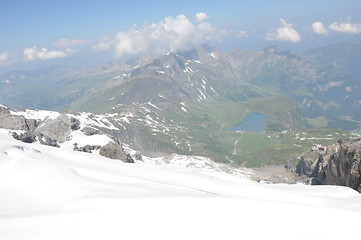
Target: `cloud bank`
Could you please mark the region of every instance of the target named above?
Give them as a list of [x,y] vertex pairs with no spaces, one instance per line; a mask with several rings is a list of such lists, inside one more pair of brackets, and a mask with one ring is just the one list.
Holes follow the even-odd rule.
[[248,35],[247,31],[242,30],[240,31],[236,34],[237,39],[238,38],[248,37]]
[[60,39],[52,45],[55,47],[60,48],[70,48],[76,46],[84,45],[84,44],[88,42],[86,40],[82,40],[76,39],[72,40],[64,38],[62,39]]
[[60,51],[52,50],[50,51],[46,48],[42,48],[39,50],[34,46],[35,47],[23,49],[25,50],[23,52],[25,58],[30,61],[37,60],[46,60],[58,58],[62,58],[67,57],[73,54],[75,50],[71,49],[67,49],[64,51]]
[[299,42],[301,40],[301,36],[300,35],[292,26],[292,24],[287,23],[284,19],[280,19],[281,25],[279,28],[275,29],[270,29],[267,34],[265,39],[268,41],[272,41],[276,40],[280,41],[284,41],[288,42],[295,43]]
[[312,24],[312,28],[313,32],[320,35],[323,34],[328,34],[329,31],[342,33],[353,34],[357,34],[361,33],[361,24],[359,23],[351,23],[348,21],[346,22],[334,22],[329,25],[327,30],[326,28],[322,22],[315,22]]
[[215,41],[219,41],[228,36],[230,31],[215,28],[208,22],[203,21],[209,17],[204,13],[196,13],[196,23],[189,20],[185,15],[181,14],[175,17],[166,17],[164,20],[157,23],[147,24],[140,28],[135,27],[127,31],[120,31],[113,38],[105,37],[102,39],[100,43],[92,47],[93,50],[98,51],[114,50],[117,57],[121,57],[125,55],[136,54],[148,51],[153,51],[158,53],[168,51],[173,51],[186,48],[196,44]]
[[2,63],[6,63],[8,61],[9,57],[8,53],[4,52],[5,53],[0,53],[0,65]]
[[357,34],[361,33],[361,24],[359,23],[340,22],[333,22],[333,23],[329,25],[329,29],[336,32],[346,33],[353,34]]

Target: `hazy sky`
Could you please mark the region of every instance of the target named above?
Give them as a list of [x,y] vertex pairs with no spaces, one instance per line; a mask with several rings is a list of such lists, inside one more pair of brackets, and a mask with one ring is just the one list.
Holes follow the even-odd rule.
[[310,48],[346,42],[361,43],[361,0],[258,0],[246,1],[242,0],[204,1],[179,0],[175,1],[148,1],[134,0],[130,1],[102,0],[0,0],[0,72],[13,68],[29,68],[48,64],[65,63],[71,64],[92,63],[99,61],[108,61],[141,54],[147,52],[160,53],[173,50],[184,49],[205,43],[212,45],[223,51],[233,48],[248,49],[260,49],[274,44],[284,50],[302,51]]

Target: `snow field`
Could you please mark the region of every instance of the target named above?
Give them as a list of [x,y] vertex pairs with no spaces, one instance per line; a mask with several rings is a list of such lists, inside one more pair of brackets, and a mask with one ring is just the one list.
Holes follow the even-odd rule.
[[[31,240],[98,239],[263,239],[359,239],[359,220],[361,216],[361,195],[349,188],[333,186],[316,186],[256,183],[247,179],[245,175],[234,175],[220,172],[201,164],[199,159],[195,160],[196,165],[187,164],[187,159],[177,156],[166,164],[161,164],[162,159],[154,160],[145,158],[144,162],[129,164],[105,158],[98,155],[73,151],[67,147],[56,148],[42,145],[37,143],[27,144],[14,140],[7,130],[0,130],[0,239],[12,240],[27,239]],[[78,135],[79,140],[89,136]]]

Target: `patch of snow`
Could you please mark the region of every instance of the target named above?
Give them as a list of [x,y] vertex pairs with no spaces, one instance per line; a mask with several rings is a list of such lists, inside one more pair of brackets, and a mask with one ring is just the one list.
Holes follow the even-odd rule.
[[89,113],[80,113],[79,115],[67,114],[77,119],[81,122],[81,127],[92,126],[96,126],[100,128],[105,128],[109,129],[116,130],[118,129],[106,118],[108,116],[104,115],[97,115]]
[[198,101],[199,100],[206,99],[207,98],[203,92],[198,88],[197,89],[200,94]]
[[59,112],[50,111],[44,110],[30,110],[26,109],[25,111],[10,111],[12,115],[18,115],[23,116],[28,119],[36,119],[42,121],[43,121],[46,119],[55,119],[61,115]]
[[153,107],[159,110],[162,110],[160,108],[155,105],[150,102],[152,101],[149,101],[148,104]]
[[306,138],[309,140],[333,140],[333,138],[319,138],[315,137]]
[[77,143],[79,147],[81,147],[87,145],[98,145],[102,146],[108,144],[108,143],[113,141],[109,136],[103,135],[98,134],[89,136],[85,135],[82,131],[78,130],[77,131],[73,131],[71,134],[71,140],[60,144],[61,148],[72,149],[74,148],[74,143]]
[[183,71],[183,72],[193,74],[194,73],[192,69],[187,66]]
[[6,84],[10,84],[11,82],[11,81],[7,79],[2,81],[2,82]]
[[208,54],[215,59],[218,59],[218,57],[216,53],[214,52]]

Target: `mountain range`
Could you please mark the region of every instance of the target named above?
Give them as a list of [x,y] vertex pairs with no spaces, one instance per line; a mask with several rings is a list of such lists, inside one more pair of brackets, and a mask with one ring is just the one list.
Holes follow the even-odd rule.
[[[12,71],[0,77],[0,102],[14,108],[22,107],[61,110],[69,109],[96,113],[108,114],[109,120],[120,130],[111,132],[121,140],[151,154],[168,153],[192,154],[210,156],[219,161],[245,163],[252,161],[255,166],[258,159],[264,159],[272,150],[273,154],[268,163],[274,163],[279,159],[289,158],[290,151],[282,157],[285,139],[296,139],[300,132],[307,132],[311,139],[314,135],[334,133],[339,131],[357,129],[361,120],[361,96],[359,91],[361,75],[361,44],[346,43],[314,49],[303,54],[280,50],[275,47],[270,47],[257,51],[243,51],[236,49],[224,54],[211,47],[206,45],[183,51],[171,52],[159,56],[145,55],[123,62],[117,62],[81,69],[53,66],[33,71]],[[268,116],[266,134],[235,133],[227,130],[231,127],[237,126],[249,112],[258,112]],[[292,144],[302,145],[302,149],[294,149],[291,153],[301,151],[307,144],[292,141]],[[244,147],[251,141],[254,149]]]

